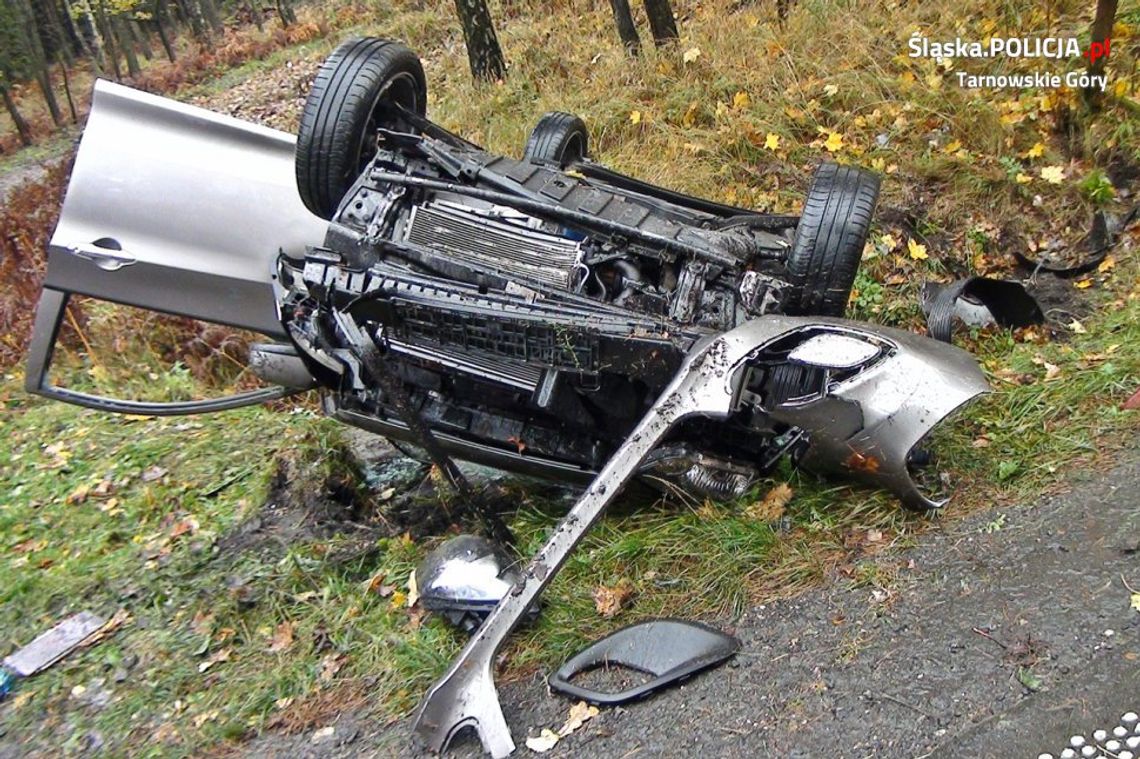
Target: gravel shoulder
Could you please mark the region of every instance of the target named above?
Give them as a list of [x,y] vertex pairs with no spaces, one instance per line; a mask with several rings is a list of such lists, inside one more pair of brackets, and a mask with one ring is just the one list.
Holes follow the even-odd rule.
[[[859,587],[842,580],[798,598],[752,609],[734,623],[721,623],[741,638],[744,650],[733,662],[643,702],[607,710],[549,752],[546,756],[623,757],[668,755],[817,757],[1036,756],[1045,751],[1058,755],[1070,736],[1115,724],[1124,710],[1140,711],[1140,614],[1129,607],[1130,594],[1121,578],[1140,588],[1140,446],[1136,440],[1109,472],[1075,474],[1070,493],[1030,505],[981,514],[929,532],[915,548],[886,552],[873,559],[877,582]],[[408,754],[408,720],[384,727],[345,713],[318,737],[266,735],[243,747],[252,756],[398,756]],[[522,743],[545,726],[558,729],[571,703],[549,693],[540,677],[500,688],[501,702],[522,756],[531,753]],[[460,756],[480,756],[474,736],[466,736],[451,752]]]

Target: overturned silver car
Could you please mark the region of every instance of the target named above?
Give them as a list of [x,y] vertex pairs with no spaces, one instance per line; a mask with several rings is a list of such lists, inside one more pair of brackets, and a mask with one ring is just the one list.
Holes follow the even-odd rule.
[[[29,360],[28,390],[114,412],[168,414],[220,410],[312,387],[321,387],[328,412],[342,421],[419,445],[426,430],[444,453],[510,470],[586,483],[612,457],[692,352],[715,337],[743,327],[755,344],[735,379],[732,411],[720,419],[694,418],[678,424],[639,466],[638,473],[712,497],[737,495],[786,455],[810,470],[848,475],[888,488],[907,506],[924,509],[941,503],[917,487],[909,471],[928,459],[915,445],[947,414],[986,388],[967,354],[913,335],[835,319],[845,308],[878,193],[878,177],[855,168],[826,163],[817,172],[800,217],[763,214],[682,195],[619,174],[589,160],[586,126],[570,114],[547,114],[534,129],[521,160],[491,155],[425,119],[425,76],[416,55],[397,43],[367,38],[346,42],[324,63],[306,106],[298,138],[100,81],[55,236]],[[64,303],[74,293],[255,330],[276,340],[254,348],[250,361],[261,376],[282,387],[215,400],[161,405],[99,397],[52,386],[46,375]]]

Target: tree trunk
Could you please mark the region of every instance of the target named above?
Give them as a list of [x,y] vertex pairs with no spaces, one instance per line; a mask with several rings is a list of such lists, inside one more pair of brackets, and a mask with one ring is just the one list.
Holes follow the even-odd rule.
[[145,60],[150,61],[153,57],[153,51],[151,47],[150,42],[145,31],[137,20],[133,18],[126,19],[126,27],[132,43]]
[[284,28],[296,23],[296,15],[289,0],[276,0],[276,10]]
[[640,50],[640,39],[635,26],[628,0],[610,0],[611,5],[620,39],[628,53],[636,56]]
[[208,45],[211,41],[210,36],[203,19],[200,7],[196,0],[177,0],[182,15],[190,25],[192,33],[196,40]]
[[154,19],[156,28],[165,53],[170,62],[174,64],[176,57],[174,49],[167,31],[166,4],[165,0],[155,0],[154,5]]
[[68,68],[61,58],[59,61],[64,91],[68,105],[73,124],[78,124],[78,116],[77,111],[70,86]]
[[34,77],[37,81],[54,124],[58,127],[62,125],[62,115],[53,89],[48,61],[40,36],[36,17],[30,2],[25,0],[19,4],[18,8],[23,18],[24,34],[27,41],[27,50],[31,59],[29,63]]
[[95,6],[99,32],[101,37],[106,59],[110,62],[116,81],[120,81],[123,77],[118,60],[118,53],[113,32],[106,11],[104,0],[96,0]]
[[[1092,76],[1103,76],[1110,50],[1110,39],[1119,0],[1098,0],[1095,15],[1090,34],[1089,61],[1087,69],[1088,74]],[[1103,90],[1091,85],[1084,90],[1085,100],[1093,110],[1099,109],[1102,100]],[[1099,51],[1100,55],[1093,55],[1094,51]]]
[[138,79],[141,75],[141,71],[133,43],[129,35],[125,30],[123,18],[114,15],[110,20],[113,33],[119,48],[123,51],[127,63],[128,71],[128,75],[133,79]]
[[216,6],[213,0],[199,0],[204,18],[215,36],[221,36],[224,30],[224,26]]
[[11,96],[8,86],[2,81],[0,81],[0,96],[3,100],[10,117],[15,125],[21,141],[25,147],[32,145],[32,138],[29,126],[25,119],[23,118]]
[[243,4],[246,11],[249,15],[251,20],[259,31],[263,31],[263,19],[260,7],[260,3],[256,0],[244,0]]
[[645,7],[654,41],[658,47],[676,42],[679,38],[678,32],[669,0],[644,0]]
[[456,11],[461,22],[471,70],[474,78],[478,80],[491,81],[503,78],[505,74],[505,65],[486,0],[455,0]]
[[63,0],[62,14],[60,14],[64,20],[65,27],[67,32],[68,46],[76,55],[81,56],[93,57],[91,46],[87,43],[87,39],[80,31],[79,24],[75,24],[75,18],[72,14],[71,3],[67,0]]

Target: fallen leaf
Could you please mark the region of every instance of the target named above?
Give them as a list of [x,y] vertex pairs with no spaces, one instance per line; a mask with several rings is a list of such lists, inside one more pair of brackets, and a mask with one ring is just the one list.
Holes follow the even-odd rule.
[[879,239],[880,244],[889,252],[893,250],[898,244],[896,238],[889,234],[882,234]]
[[640,123],[642,118],[642,113],[638,110],[631,111],[629,119],[632,124],[636,125]]
[[613,587],[599,586],[593,592],[593,597],[598,614],[607,618],[615,616],[628,604],[632,597],[634,588],[631,582],[627,578],[622,578]]
[[1098,265],[1097,270],[1100,273],[1106,273],[1114,269],[1116,263],[1114,257],[1109,255]]
[[881,542],[883,538],[883,532],[877,529],[869,529],[866,534],[866,541],[869,543],[874,543]]
[[1059,185],[1063,182],[1064,176],[1064,167],[1057,165],[1042,167],[1039,173],[1042,179],[1051,184]]
[[280,653],[286,651],[293,646],[294,638],[294,623],[290,621],[286,621],[277,625],[276,629],[272,637],[267,651],[271,653]]
[[1041,142],[1036,142],[1024,155],[1026,158],[1034,158],[1041,157],[1044,153],[1046,146]]
[[948,154],[952,154],[958,151],[963,146],[959,140],[954,140],[949,143],[943,148],[943,152]]
[[1139,612],[1140,612],[1140,593],[1132,593],[1130,599],[1130,608]]
[[843,136],[835,132],[830,132],[824,144],[824,148],[828,151],[834,153],[839,151],[843,146]]
[[839,87],[833,84],[828,84],[823,88],[823,92],[825,96],[830,97],[836,95],[838,92]]
[[1051,381],[1061,376],[1061,370],[1059,366],[1046,362],[1044,365],[1046,372],[1044,377],[1044,381]]
[[66,504],[81,504],[86,501],[90,491],[89,485],[81,485],[66,497]]
[[1029,669],[1025,667],[1019,667],[1017,671],[1017,679],[1025,688],[1031,691],[1036,691],[1040,689],[1043,684],[1041,678],[1037,676]]
[[407,594],[400,590],[395,590],[391,597],[390,607],[394,609],[403,608],[406,604],[407,598]]
[[225,662],[230,660],[233,652],[233,648],[227,647],[217,651],[207,659],[199,664],[198,669],[199,673],[204,673],[216,664]]
[[927,251],[926,245],[919,243],[912,238],[908,239],[907,247],[910,258],[914,260],[927,260],[929,257]]
[[1018,172],[1015,177],[1016,183],[1021,184],[1027,184],[1031,182],[1032,178],[1031,176],[1021,172]]
[[780,140],[779,135],[769,132],[766,136],[764,144],[765,149],[773,151],[778,149]]
[[701,55],[700,47],[692,47],[684,52],[682,59],[684,63],[691,63],[696,61]]
[[583,724],[599,714],[599,709],[595,706],[591,705],[584,701],[580,701],[571,707],[566,721],[558,733],[559,738],[564,738],[580,728]]
[[141,476],[142,481],[147,482],[152,482],[160,479],[167,474],[167,470],[159,466],[153,466],[144,471]]
[[1080,321],[1075,319],[1070,322],[1068,326],[1070,330],[1076,334],[1086,334],[1087,330]]
[[733,95],[733,107],[739,110],[748,107],[750,104],[750,97],[747,92],[739,91]]
[[780,483],[769,490],[763,498],[746,508],[745,513],[749,518],[762,523],[770,523],[778,521],[785,513],[786,506],[793,496],[793,490],[785,483]]
[[1078,281],[1074,285],[1079,289],[1086,289],[1090,288],[1093,284],[1091,280],[1086,278]]
[[335,676],[343,666],[346,657],[343,654],[331,653],[321,659],[318,680],[322,683],[328,683],[332,681]]
[[418,589],[418,584],[416,574],[416,570],[413,568],[409,576],[407,585],[408,589],[407,598],[407,606],[412,607],[416,605],[420,596]]
[[543,753],[553,748],[558,742],[559,736],[548,728],[544,728],[541,732],[539,736],[526,738],[525,743],[528,748],[538,753]]
[[192,534],[197,532],[200,526],[198,520],[193,517],[189,517],[179,521],[171,528],[170,535],[171,538],[176,538],[186,534]]

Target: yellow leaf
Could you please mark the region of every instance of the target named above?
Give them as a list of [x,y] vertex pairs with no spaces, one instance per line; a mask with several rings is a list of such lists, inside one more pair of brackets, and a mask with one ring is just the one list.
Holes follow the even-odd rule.
[[942,77],[937,72],[933,72],[927,75],[924,79],[928,87],[933,90],[939,90],[942,85]]
[[1046,146],[1041,142],[1036,142],[1024,155],[1028,158],[1034,158],[1041,157],[1043,154]]
[[1064,178],[1064,168],[1059,165],[1042,167],[1039,172],[1042,179],[1051,184],[1060,185]]
[[833,153],[839,151],[843,146],[843,136],[835,132],[830,132],[827,139],[824,143],[824,146],[826,150]]
[[642,113],[638,110],[631,111],[629,119],[632,124],[636,125],[640,123],[642,118]]
[[1021,172],[1018,172],[1014,180],[1019,184],[1026,184],[1032,181],[1032,177],[1031,176]]
[[774,151],[778,149],[780,139],[777,134],[769,132],[766,137],[764,147],[769,150]]
[[537,753],[543,753],[550,750],[555,747],[559,740],[558,734],[548,728],[543,728],[539,736],[532,737],[528,737],[525,742],[526,746],[531,750]]
[[884,234],[880,236],[879,241],[885,248],[887,252],[892,251],[898,244],[896,239],[891,234]]
[[1115,266],[1115,259],[1112,255],[1108,256],[1098,265],[1097,270],[1100,273],[1106,273],[1112,270]]
[[684,63],[691,63],[697,60],[701,54],[699,47],[692,47],[684,52],[682,59]]
[[682,126],[692,126],[695,122],[700,106],[695,100],[688,107],[682,118]]
[[1140,593],[1132,593],[1130,599],[1130,608],[1140,612]]
[[746,508],[745,513],[749,518],[758,522],[769,523],[778,521],[785,514],[786,506],[793,496],[793,490],[785,483],[780,483],[774,487],[760,500]]
[[407,601],[407,594],[401,590],[397,590],[392,593],[390,605],[392,609],[396,609],[404,607]]
[[1087,279],[1083,279],[1075,283],[1075,286],[1079,289],[1088,289],[1092,284],[1091,280]]
[[911,259],[916,260],[925,260],[929,258],[926,246],[923,244],[916,242],[913,238],[909,238],[907,244],[908,252]]
[[626,578],[621,578],[613,587],[599,586],[593,590],[593,596],[597,612],[602,616],[608,618],[613,617],[629,604],[634,592],[634,587],[631,581]]
[[1118,98],[1127,96],[1128,91],[1128,84],[1126,80],[1122,79],[1118,79],[1113,85],[1113,94]]
[[824,95],[828,97],[832,97],[838,93],[838,87],[833,84],[827,84],[823,89]]
[[950,154],[954,153],[959,150],[963,146],[959,140],[954,140],[943,148],[943,152]]
[[750,96],[745,91],[739,91],[733,95],[733,107],[736,109],[742,109],[748,107],[750,103]]

